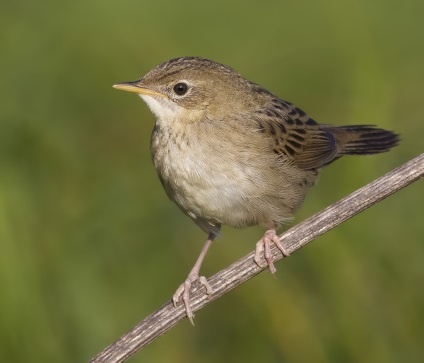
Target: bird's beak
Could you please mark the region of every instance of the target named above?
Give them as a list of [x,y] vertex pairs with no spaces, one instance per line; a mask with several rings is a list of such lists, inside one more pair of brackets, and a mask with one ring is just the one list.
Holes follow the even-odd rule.
[[128,82],[120,83],[113,85],[113,88],[117,88],[116,89],[125,91],[132,92],[144,95],[149,95],[153,96],[166,97],[161,93],[157,92],[147,88],[140,85],[139,81],[136,81],[132,82]]

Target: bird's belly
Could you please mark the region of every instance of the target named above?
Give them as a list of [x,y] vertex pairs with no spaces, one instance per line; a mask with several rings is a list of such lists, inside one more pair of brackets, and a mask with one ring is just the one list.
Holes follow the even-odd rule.
[[244,214],[241,202],[247,198],[245,191],[232,180],[229,179],[225,171],[214,171],[213,168],[208,168],[196,166],[194,169],[189,167],[190,163],[186,163],[186,168],[169,168],[169,174],[161,174],[164,186],[168,194],[177,204],[182,209],[193,219],[202,218],[214,224],[229,224],[226,215],[231,214],[233,220],[242,219]]
[[226,165],[221,158],[214,159],[213,157],[191,153],[185,153],[173,149],[172,152],[158,153],[153,154],[153,160],[162,183],[169,197],[188,215],[195,221],[201,219],[212,225],[224,224],[239,227],[257,224],[256,219],[250,213],[249,200],[254,192],[249,184],[245,172],[241,175],[237,170],[237,165]]

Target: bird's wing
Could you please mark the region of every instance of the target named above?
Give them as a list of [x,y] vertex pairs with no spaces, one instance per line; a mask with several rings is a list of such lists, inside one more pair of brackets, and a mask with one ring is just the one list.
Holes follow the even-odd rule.
[[321,167],[330,162],[337,157],[337,146],[335,138],[331,133],[324,130],[312,119],[301,110],[288,102],[280,100],[280,108],[274,103],[267,108],[261,111],[262,117],[258,117],[258,124],[261,132],[265,133],[272,139],[274,144],[273,149],[276,154],[286,157],[294,162],[300,169],[313,169]]

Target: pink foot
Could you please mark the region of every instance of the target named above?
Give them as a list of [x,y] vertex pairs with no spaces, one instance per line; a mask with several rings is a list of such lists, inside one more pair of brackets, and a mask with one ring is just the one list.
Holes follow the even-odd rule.
[[173,305],[176,307],[178,302],[181,298],[183,302],[185,308],[186,314],[193,326],[195,321],[193,321],[194,315],[192,309],[190,305],[190,289],[192,285],[195,281],[199,281],[205,288],[209,298],[212,294],[212,289],[207,280],[204,276],[199,276],[200,268],[206,254],[215,237],[215,234],[210,233],[206,242],[195,264],[186,279],[178,288],[172,298]]
[[[275,230],[271,229],[266,231],[263,237],[257,242],[256,247],[255,253],[254,260],[259,267],[263,267],[268,266],[271,273],[274,274],[276,271],[273,261],[270,247],[272,241],[276,245],[281,252],[282,252],[283,256],[288,256],[290,255],[284,247],[281,242]],[[261,255],[262,249],[264,252],[264,258],[267,264],[263,265],[261,261]]]
[[212,293],[212,289],[207,280],[204,276],[198,276],[198,274],[190,273],[187,278],[178,288],[172,298],[173,305],[176,307],[179,300],[182,299],[186,312],[186,314],[192,325],[194,325],[194,320],[193,322],[194,315],[190,305],[190,289],[193,283],[198,280],[205,288],[207,294],[209,298]]

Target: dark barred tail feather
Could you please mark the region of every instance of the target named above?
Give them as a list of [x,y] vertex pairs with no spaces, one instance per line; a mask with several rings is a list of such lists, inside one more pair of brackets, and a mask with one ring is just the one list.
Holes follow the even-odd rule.
[[393,132],[378,128],[371,125],[352,125],[350,126],[328,127],[328,131],[332,133],[335,139],[338,149],[337,153],[339,156],[346,155],[361,155],[381,153],[388,151],[400,142],[399,135]]

